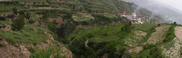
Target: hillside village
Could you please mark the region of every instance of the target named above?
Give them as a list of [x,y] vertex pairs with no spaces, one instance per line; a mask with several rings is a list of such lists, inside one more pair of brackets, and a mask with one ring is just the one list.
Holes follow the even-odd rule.
[[158,16],[151,16],[152,13],[146,9],[141,9],[136,11],[136,8],[133,8],[134,4],[133,3],[117,0],[58,0],[0,0],[0,58],[180,58],[182,55],[182,51],[180,42],[182,38],[181,36],[182,30],[182,26],[177,24],[176,22],[170,23],[165,22],[161,24],[162,18]]
[[130,20],[131,20],[133,24],[143,24],[144,22],[144,20],[149,20],[149,18],[146,18],[141,16],[137,16],[136,13],[131,13],[133,14],[129,15],[125,12],[124,12],[120,15],[124,17],[125,17]]

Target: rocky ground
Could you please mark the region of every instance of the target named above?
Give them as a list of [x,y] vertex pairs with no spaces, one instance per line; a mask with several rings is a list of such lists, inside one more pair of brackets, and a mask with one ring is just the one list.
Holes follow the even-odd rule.
[[0,42],[0,46],[1,44],[0,49],[0,53],[1,51],[0,56],[0,58],[29,58],[30,54],[30,53],[27,48],[24,47],[26,46],[23,46],[19,45],[21,46],[16,46],[12,45],[3,39],[1,37]]
[[[68,49],[62,44],[57,42],[58,41],[55,41],[51,34],[50,34],[46,32],[44,33],[48,34],[49,37],[50,38],[45,41],[47,42],[40,42],[40,43],[35,45],[31,44],[15,44],[15,45],[11,43],[10,43],[4,39],[2,38],[0,38],[0,53],[1,51],[0,56],[0,58],[30,58],[31,54],[30,50],[29,49],[33,48],[45,50],[50,48],[51,47],[55,45],[58,45],[59,50],[60,48],[60,52],[62,56],[63,57],[68,58],[72,58],[72,52]],[[48,58],[54,58],[54,54],[50,54],[52,55]]]
[[182,27],[178,26],[175,28],[175,32],[176,38],[174,39],[172,45],[173,43],[172,47],[164,49],[164,53],[167,57],[172,58],[180,58],[181,57],[180,53],[181,54],[180,50],[181,51],[182,44],[181,46],[182,42]]
[[167,30],[168,30],[170,26],[166,25],[158,27],[157,27],[155,32],[153,34],[152,32],[151,38],[150,36],[147,42],[147,43],[151,44],[155,44],[161,42],[159,41],[163,40],[163,35],[164,37],[165,32],[167,32]]

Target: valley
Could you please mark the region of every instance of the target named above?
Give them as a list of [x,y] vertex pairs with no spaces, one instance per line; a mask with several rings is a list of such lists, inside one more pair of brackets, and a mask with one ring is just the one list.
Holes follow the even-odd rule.
[[0,0],[0,58],[182,58],[182,47],[181,43],[182,39],[182,26],[176,22],[171,22],[165,21],[165,19],[158,15],[154,15],[150,10],[143,8],[138,8],[138,5],[133,3],[119,0]]

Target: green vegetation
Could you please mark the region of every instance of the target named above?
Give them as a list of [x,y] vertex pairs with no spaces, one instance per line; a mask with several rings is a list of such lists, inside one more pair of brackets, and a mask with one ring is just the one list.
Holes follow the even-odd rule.
[[104,25],[109,25],[109,24],[114,22],[115,23],[121,22],[121,21],[125,19],[123,18],[119,18],[121,17],[114,15],[116,14],[109,14],[105,13],[107,14],[93,14],[93,16],[95,19],[93,24]]
[[144,41],[142,42],[146,42],[153,32],[157,31],[155,30],[156,26],[155,24],[145,23],[143,24],[137,24],[133,25],[135,30],[139,30],[147,33],[148,34],[144,37]]
[[25,27],[20,31],[12,31],[8,32],[0,31],[0,36],[4,38],[12,43],[19,43],[22,44],[20,43],[29,44],[33,44],[31,43],[36,44],[42,42],[43,42],[48,38],[43,29],[37,26],[29,25],[25,25]]
[[0,9],[1,7],[0,12],[6,12],[10,11],[14,8],[22,8],[22,6],[14,2],[12,3],[7,4],[9,3],[1,3],[0,1]]
[[63,58],[60,52],[60,48],[56,46],[52,46],[47,49],[44,49],[34,48],[29,51],[31,51],[31,55],[30,58],[50,58],[51,56],[55,58]]
[[[117,57],[126,55],[128,55],[122,52],[125,52],[128,47],[126,46],[133,44],[138,44],[143,42],[143,38],[147,38],[145,39],[147,40],[150,35],[151,34],[155,31],[155,24],[143,24],[133,25],[127,24],[129,25],[116,24],[116,25],[98,26],[92,26],[92,28],[82,27],[76,30],[65,39],[61,39],[66,43],[68,43],[68,45],[72,52],[78,56],[75,57],[85,57],[87,58],[92,56],[93,57],[99,57],[106,53],[111,54],[107,56],[110,57]],[[135,37],[137,36],[133,33],[136,31],[140,31],[147,32],[147,35],[148,37]],[[140,54],[147,53],[151,53],[154,50],[158,50],[158,48],[156,47],[149,49],[146,49],[146,52],[145,51]],[[152,55],[149,54],[145,56],[149,56],[152,57],[156,56],[156,54]],[[140,57],[146,57],[144,56],[140,55],[142,56]],[[133,43],[128,43],[128,42],[132,42]],[[161,54],[160,52],[159,55]],[[149,52],[147,51],[149,50]],[[150,51],[151,49],[152,51]],[[139,57],[138,55],[137,57]],[[152,30],[154,31],[151,31]],[[133,42],[134,41],[136,42]],[[109,52],[106,52],[107,51]]]
[[144,50],[138,55],[139,57],[137,58],[164,58],[164,56],[162,54],[162,49],[158,47],[160,46],[153,45],[149,45],[144,49],[146,50]]
[[54,32],[56,32],[57,27],[56,24],[50,23],[48,23],[48,29]]
[[150,31],[154,29],[156,25],[155,24],[145,23],[143,24],[134,24],[133,27],[134,25],[136,30],[140,30],[146,32],[152,32]]
[[175,35],[175,31],[174,33],[176,25],[174,24],[173,23],[165,35],[165,39],[163,41],[164,43],[169,42],[171,42],[176,36]]
[[3,20],[5,21],[0,21],[0,25],[2,25],[6,24],[10,25],[12,22],[8,20]]
[[17,17],[18,18],[14,20],[12,25],[12,29],[18,31],[22,29],[24,27],[25,23],[25,19],[23,15],[21,15]]
[[[83,57],[99,57],[101,56],[108,51],[109,54],[112,54],[108,56],[110,56],[110,57],[114,55],[116,55],[115,57],[119,56],[123,55],[123,54],[125,47],[124,40],[128,33],[126,32],[121,31],[121,28],[124,26],[122,25],[111,25],[106,27],[102,26],[96,26],[92,28],[86,29],[82,29],[82,28],[78,30],[75,31],[75,32],[68,36],[67,41],[69,45],[69,47],[72,51],[78,58],[82,56]],[[118,52],[118,54],[114,54],[116,53]]]
[[[114,37],[120,35],[119,33],[121,32],[121,27],[122,29],[123,25],[113,25],[115,26],[110,26],[106,27],[102,26],[96,26],[92,28],[88,29],[84,29],[76,30],[78,31],[74,33],[69,36],[68,36],[70,40],[73,36],[75,40],[78,39],[76,40],[84,39],[88,39],[85,37],[95,37],[95,39],[93,38],[95,41],[104,40],[110,36],[114,35],[112,36]],[[111,40],[107,40],[105,41],[109,41]],[[112,40],[111,37],[110,39]]]
[[182,55],[182,47],[180,47],[180,58]]
[[[133,24],[125,17],[121,17],[122,13],[126,12],[126,14],[130,14],[134,11],[131,3],[124,2],[119,0],[54,0],[56,1],[50,0],[33,0],[29,1],[24,0],[20,0],[16,2],[4,3],[2,5],[0,1],[0,8],[1,6],[0,12],[12,11],[9,13],[1,14],[5,17],[11,16],[7,19],[9,20],[0,21],[1,26],[7,25],[11,25],[12,29],[13,30],[7,31],[0,30],[0,37],[4,38],[12,44],[26,44],[35,45],[41,43],[48,43],[45,41],[49,38],[47,32],[51,31],[52,35],[56,37],[53,39],[55,39],[66,45],[71,51],[74,55],[74,58],[100,58],[106,56],[109,58],[163,58],[162,51],[160,45],[148,45],[144,43],[146,42],[153,32],[155,32],[156,24],[151,23],[137,24]],[[27,48],[30,50],[31,54],[30,58],[48,58],[52,57],[57,58],[62,58],[59,45],[54,46],[50,46],[47,48],[39,48],[35,47]],[[165,38],[163,42],[167,44],[166,45],[170,46],[174,43],[172,41],[175,36],[174,31],[175,25],[176,23],[173,24],[164,36]],[[151,13],[145,9],[141,9],[140,11],[143,16],[146,15],[146,17],[151,15]],[[141,46],[142,50],[135,54],[135,51],[130,53],[130,49],[136,48]],[[59,23],[59,20],[54,20],[57,22],[51,23],[51,19],[61,19],[63,24],[56,24]],[[43,29],[47,27],[49,29]]]
[[166,47],[167,49],[173,47],[175,42],[176,41],[168,41],[170,42],[166,42],[163,44],[165,49]]

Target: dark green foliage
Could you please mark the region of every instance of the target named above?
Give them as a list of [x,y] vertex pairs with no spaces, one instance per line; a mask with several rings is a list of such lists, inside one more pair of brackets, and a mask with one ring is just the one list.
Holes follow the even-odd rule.
[[14,21],[13,19],[12,29],[18,31],[22,29],[24,27],[25,23],[25,19],[23,15],[19,15]]
[[164,43],[172,41],[176,36],[175,35],[175,31],[174,33],[176,25],[174,24],[173,23],[165,35],[165,37],[163,41]]
[[84,0],[76,0],[74,1],[75,3],[73,10],[76,11],[81,12],[85,10],[84,7],[85,3],[83,3],[87,1]]
[[125,11],[132,12],[133,8],[132,10],[132,4],[125,2],[117,0],[113,1],[114,0],[75,0],[79,2],[80,3],[76,5],[82,6],[79,8],[82,9],[90,13],[103,13],[107,12],[108,13],[112,13],[117,14],[119,12]]
[[38,26],[30,25],[25,25],[23,29],[20,31],[16,31],[6,32],[0,31],[0,36],[4,38],[9,42],[13,44],[23,44],[21,43],[26,44],[37,44],[43,42],[44,42],[48,39],[48,35],[46,33],[45,35],[45,30],[44,30]]
[[65,2],[61,4],[60,3],[60,7],[68,9],[70,9],[74,12],[72,13],[81,12],[86,12],[94,14],[95,13],[107,13],[118,14],[119,12],[126,11],[130,13],[133,11],[132,4],[130,3],[125,2],[118,0],[113,0],[115,1],[111,0],[65,0]]
[[172,24],[177,25],[177,23],[175,22]]
[[[0,5],[0,9],[1,7],[0,12],[11,12],[13,8],[15,11],[15,7],[17,9],[22,7],[22,6],[15,2],[14,4],[14,2],[10,3],[2,3],[1,1]],[[16,14],[17,14],[17,12],[13,13]]]
[[56,24],[50,23],[48,23],[48,26],[49,30],[54,31],[52,32],[56,32],[57,28]]
[[127,33],[131,32],[132,27],[132,23],[130,21],[127,25],[126,23],[125,25],[121,30],[125,32],[129,32]]
[[163,57],[161,48],[157,47],[159,46],[153,45],[147,45],[143,51],[138,55],[139,57],[137,58],[164,58],[164,55]]
[[30,20],[31,16],[32,15],[28,12],[25,13],[25,18],[29,20]]
[[56,33],[57,33],[59,37],[64,38],[65,36],[66,35],[67,35],[73,32],[77,25],[75,22],[71,21],[67,22],[69,23],[66,23],[58,28],[56,31]]
[[18,9],[16,8],[14,8],[12,9],[13,13],[17,15],[18,13]]
[[42,11],[41,14],[43,15],[43,19],[45,19],[49,17],[55,17],[59,16],[61,12],[56,10],[45,10],[47,11]]
[[94,16],[95,20],[91,22],[94,22],[92,24],[106,25],[109,25],[111,23],[117,23],[122,21],[124,19],[120,19],[119,16],[117,16],[113,14],[91,14]]
[[54,56],[54,58],[62,58],[62,56],[60,52],[61,52],[59,46],[52,46],[46,49],[32,48],[30,50],[31,53],[30,58],[51,58],[49,57]]
[[111,23],[112,19],[106,17],[102,15],[94,15],[95,19],[96,18],[94,22],[96,24],[101,24],[105,25]]
[[90,23],[86,21],[84,21],[79,23],[82,25],[89,25]]
[[95,58],[99,58],[105,54],[109,54],[107,55],[109,58],[112,57],[119,58],[123,56],[124,55],[126,54],[123,52],[127,51],[124,49],[126,49],[126,45],[124,44],[124,40],[128,33],[126,32],[122,32],[121,29],[123,26],[124,25],[113,25],[106,27],[98,26],[93,28],[87,29],[80,29],[73,33],[69,36],[68,35],[67,42],[69,45],[69,47],[71,50],[75,55],[75,57],[80,58],[90,58],[88,57]]
[[0,47],[3,47],[5,45],[0,44]]
[[[124,44],[124,40],[122,39],[125,39],[131,31],[132,30],[136,28],[134,27],[137,27],[136,30],[148,31],[148,33],[151,33],[155,31],[155,29],[154,25],[143,26],[144,25],[130,26],[132,25],[129,22],[128,25],[120,26],[119,28],[119,25],[115,26],[110,26],[110,25],[104,28],[105,27],[98,26],[100,27],[95,27],[87,29],[79,29],[79,31],[77,31],[69,36],[67,37],[69,37],[67,41],[69,42],[70,40],[71,44],[70,42],[69,46],[72,52],[77,55],[74,56],[76,57],[80,57],[87,58],[91,57],[98,58],[104,54],[109,54],[107,55],[109,58],[113,57],[114,58],[120,58],[125,57],[127,58],[134,57],[129,54],[125,53],[126,50],[124,49],[127,49],[126,44]],[[142,52],[140,56],[135,56],[139,58],[142,57],[158,57],[156,56],[162,57],[161,53],[157,52],[153,54],[151,53],[155,50],[161,50],[158,48],[154,47],[154,48],[147,45],[149,47],[147,48],[146,48],[145,52]],[[85,46],[85,43],[88,39],[89,43],[88,44],[89,48]],[[139,28],[139,26],[141,27],[142,26],[142,28]],[[128,31],[126,33],[125,29],[126,30]],[[126,29],[127,27],[129,29]],[[146,55],[144,54],[147,53]],[[142,56],[143,55],[145,56]]]
[[152,34],[152,33],[156,31],[155,27],[154,26],[150,29],[149,30],[151,31],[147,31],[147,35],[144,37],[144,41],[147,41],[148,39]]
[[0,20],[6,20],[6,17],[0,16]]
[[125,45],[120,44],[120,46],[123,46],[119,48],[121,50],[116,50],[115,47],[117,46],[112,46],[112,42],[104,42],[98,43],[91,41],[88,43],[88,47],[86,46],[85,45],[85,41],[78,40],[74,40],[70,45],[71,46],[69,46],[71,50],[75,55],[76,58],[81,58],[79,57],[84,58],[91,58],[89,57],[94,58],[99,58],[105,54],[109,54],[107,56],[110,58],[111,57],[118,58],[119,56],[119,58],[125,54],[123,53],[127,50],[125,50]]

